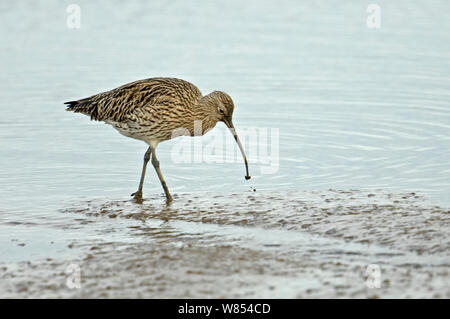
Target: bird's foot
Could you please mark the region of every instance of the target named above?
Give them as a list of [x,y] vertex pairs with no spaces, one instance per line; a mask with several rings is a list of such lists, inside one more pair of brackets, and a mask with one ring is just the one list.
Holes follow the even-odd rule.
[[173,200],[172,196],[171,195],[166,186],[164,190],[164,191],[166,198],[166,204],[168,204],[172,202]]
[[166,196],[166,204],[168,204],[172,202],[173,200],[172,196],[168,195],[170,196]]
[[142,195],[142,191],[138,191],[136,192],[131,194],[131,195],[137,203],[142,203],[143,201]]

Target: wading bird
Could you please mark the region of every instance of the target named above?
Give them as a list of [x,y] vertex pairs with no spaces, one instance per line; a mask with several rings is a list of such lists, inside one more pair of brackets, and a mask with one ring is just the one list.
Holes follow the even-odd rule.
[[[196,86],[189,82],[180,79],[159,77],[142,80],[129,83],[112,90],[94,95],[90,97],[64,103],[68,105],[67,110],[90,116],[91,120],[102,121],[111,125],[123,135],[146,142],[149,146],[145,154],[138,190],[131,195],[137,202],[142,202],[142,192],[147,164],[150,158],[161,183],[168,202],[172,201],[172,197],[161,172],[159,162],[155,153],[157,145],[162,141],[168,140],[181,135],[173,133],[182,128],[189,136],[202,135],[212,128],[220,121],[224,122],[234,137],[240,149],[244,160],[246,171],[245,179],[249,180],[248,164],[244,150],[234,128],[232,117],[234,109],[234,103],[229,95],[220,91],[216,91],[204,96]],[[194,130],[194,123],[200,121],[201,127],[200,133]]]

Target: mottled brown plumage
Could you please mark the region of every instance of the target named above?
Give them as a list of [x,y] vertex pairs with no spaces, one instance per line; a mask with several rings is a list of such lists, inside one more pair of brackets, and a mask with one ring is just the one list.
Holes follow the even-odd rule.
[[[64,103],[68,105],[67,110],[88,115],[92,120],[103,121],[111,125],[123,135],[144,141],[150,145],[144,158],[144,165],[141,176],[141,180],[138,191],[132,195],[138,200],[142,200],[142,190],[146,167],[151,155],[153,163],[160,179],[168,201],[172,199],[159,168],[159,164],[155,154],[155,150],[159,142],[183,135],[202,135],[207,131],[215,126],[218,121],[223,121],[231,130],[241,150],[245,163],[247,172],[246,179],[249,178],[247,161],[241,144],[234,130],[232,119],[234,105],[230,96],[224,92],[216,91],[204,96],[196,86],[189,82],[180,79],[179,78],[150,78],[129,83],[112,90],[94,95],[90,97]],[[199,123],[201,123],[201,130],[197,132]]]

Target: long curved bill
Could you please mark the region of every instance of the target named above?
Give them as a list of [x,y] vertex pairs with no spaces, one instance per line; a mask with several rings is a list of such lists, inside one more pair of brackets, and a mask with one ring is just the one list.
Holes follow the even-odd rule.
[[225,119],[224,122],[230,130],[230,131],[233,135],[238,145],[243,157],[246,169],[246,174],[245,179],[248,180],[252,177],[249,174],[248,164],[246,156],[242,145],[239,139],[233,124],[231,120]]

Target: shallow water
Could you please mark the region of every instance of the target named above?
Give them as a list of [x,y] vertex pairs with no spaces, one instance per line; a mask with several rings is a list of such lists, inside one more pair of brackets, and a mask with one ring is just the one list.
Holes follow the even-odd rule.
[[[390,267],[412,263],[448,266],[448,249],[450,189],[450,5],[445,1],[377,1],[381,8],[381,29],[368,29],[365,22],[367,4],[358,2],[316,1],[312,4],[287,1],[283,5],[248,1],[244,4],[232,0],[220,6],[211,2],[197,6],[181,1],[151,3],[122,3],[78,1],[81,11],[81,29],[69,29],[66,25],[68,3],[57,1],[42,3],[0,3],[2,49],[0,53],[2,101],[0,105],[0,262],[12,263],[50,259],[69,260],[83,257],[87,247],[111,243],[137,250],[143,242],[157,238],[160,226],[199,247],[230,244],[271,256],[273,248],[282,255],[293,253],[295,242],[310,243],[321,257],[350,262],[344,252],[361,253],[357,263],[364,265],[370,262],[361,245],[369,245],[370,256],[380,249],[382,254],[404,254],[383,260]],[[243,180],[244,168],[239,155],[230,163],[219,157],[218,162],[175,163],[172,154],[176,141],[163,142],[157,149],[163,173],[171,190],[178,198],[171,208],[164,208],[160,185],[152,169],[148,172],[144,193],[148,199],[141,208],[129,202],[129,196],[137,186],[145,144],[120,135],[107,125],[91,122],[85,116],[65,112],[62,102],[88,96],[134,80],[154,76],[175,76],[191,81],[205,93],[221,89],[232,96],[236,105],[234,121],[239,133],[255,128],[258,133],[279,131],[279,139],[268,140],[272,162],[263,162],[260,151],[266,145],[258,142],[256,153],[248,139],[243,139],[250,161],[251,181]],[[375,231],[368,228],[368,220],[355,218],[355,207],[373,218]],[[223,124],[214,129],[223,142],[228,135]],[[123,212],[135,216],[135,210],[142,211],[142,218],[119,218]],[[123,210],[103,213],[103,206],[114,205]],[[169,248],[168,244],[156,241],[154,247]],[[140,230],[142,220],[153,230]],[[433,285],[441,296],[449,291]],[[276,167],[269,174],[266,167],[271,163]],[[261,229],[266,231],[268,242],[263,241]],[[387,224],[392,228],[389,232],[381,227]],[[168,222],[159,222],[166,213]],[[316,293],[319,297],[336,295]],[[279,146],[279,157],[276,153],[276,140]]]

